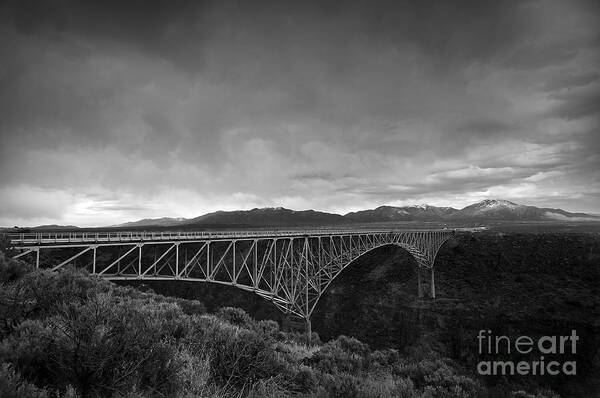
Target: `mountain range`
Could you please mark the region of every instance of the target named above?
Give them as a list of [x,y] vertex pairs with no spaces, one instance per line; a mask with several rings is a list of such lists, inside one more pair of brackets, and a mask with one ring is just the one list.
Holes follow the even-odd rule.
[[571,213],[561,209],[545,208],[517,204],[506,200],[498,200],[488,199],[465,207],[461,209],[431,206],[426,204],[400,207],[390,206],[381,206],[371,210],[353,212],[342,215],[311,210],[296,211],[280,207],[270,208],[259,208],[243,211],[218,211],[190,219],[182,218],[168,218],[146,219],[122,224],[115,226],[120,228],[157,226],[162,227],[182,227],[189,228],[195,226],[202,228],[224,226],[249,227],[321,225],[335,225],[347,223],[363,223],[409,221],[435,221],[439,222],[492,221],[600,221],[600,216],[581,213]]

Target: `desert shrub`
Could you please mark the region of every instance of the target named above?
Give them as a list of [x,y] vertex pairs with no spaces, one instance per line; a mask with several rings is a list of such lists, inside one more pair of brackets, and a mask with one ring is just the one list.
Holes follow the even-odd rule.
[[380,350],[372,352],[369,357],[370,362],[370,366],[375,367],[382,367],[386,368],[391,367],[400,362],[400,356],[398,351],[394,349],[387,349],[385,350]]
[[138,303],[147,302],[152,303],[156,306],[166,305],[173,309],[178,308],[176,317],[180,319],[184,312],[190,314],[204,312],[204,305],[196,301],[167,298],[159,295],[144,293],[130,287],[122,287],[116,286],[105,280],[90,276],[83,271],[68,268],[57,272],[51,272],[47,270],[36,270],[25,275],[0,289],[0,338],[11,333],[19,323],[25,319],[42,319],[56,314],[58,309],[65,303],[85,303],[89,297],[98,294],[110,292],[114,297],[120,297],[124,300],[134,300],[129,303],[141,310],[153,313],[153,309],[147,309]]
[[393,365],[392,373],[401,377],[409,377],[414,383],[417,388],[423,388],[426,384],[426,377],[434,373],[435,370],[444,364],[441,359],[424,359],[419,361],[413,361],[409,362],[403,361],[398,362],[394,367]]
[[430,375],[425,375],[425,382],[429,385],[425,388],[434,388],[435,394],[434,392],[433,397],[445,398],[456,397],[477,397],[481,395],[482,387],[478,382],[464,375],[458,375],[454,369],[445,364],[439,367]]
[[[281,357],[274,350],[275,340],[266,335],[253,329],[247,329],[233,324],[223,319],[228,317],[208,315],[190,316],[190,329],[187,335],[181,342],[190,352],[200,352],[208,358],[210,369],[210,381],[224,388],[250,389],[254,385],[261,380],[270,378],[282,373],[288,378],[290,373]],[[246,318],[246,314],[233,309],[233,311],[227,310],[223,313],[237,315],[244,314],[241,318]],[[252,320],[248,321],[253,325]]]
[[416,398],[420,396],[416,390],[413,383],[411,379],[407,378],[395,378],[393,388],[391,392],[390,396],[397,398]]
[[244,389],[251,386],[260,380],[272,377],[285,370],[272,348],[272,344],[256,332],[244,329],[225,328],[221,333],[214,335],[208,343],[210,354],[211,375],[214,382],[222,386],[233,386]]
[[530,394],[526,392],[521,390],[517,391],[511,393],[510,397],[513,398],[559,398],[559,395],[550,390],[545,389],[545,390],[538,391],[534,394]]
[[63,303],[82,303],[87,300],[89,294],[111,291],[111,284],[107,281],[90,277],[82,271],[78,271],[71,269],[66,269],[58,272],[52,272],[48,270],[38,270],[26,274],[14,282],[4,287],[3,292],[0,296],[0,315],[13,319],[13,324],[17,325],[19,321],[26,318],[33,319],[38,319],[53,315]]
[[215,340],[219,334],[232,332],[228,329],[236,329],[234,326],[213,315],[205,314],[203,315],[194,315],[188,317],[189,325],[189,330],[181,342],[183,346],[191,352],[203,352],[207,353],[210,350],[211,342]]
[[476,398],[480,397],[484,390],[482,389],[472,390],[466,389],[468,390],[463,389],[463,385],[457,384],[448,386],[432,385],[425,386],[423,396],[425,398]]
[[[283,332],[278,335],[278,339],[282,341],[286,341],[295,343],[300,344],[307,344],[307,333],[303,332],[287,331],[289,332]],[[311,334],[311,344],[309,345],[315,346],[319,346],[323,344],[318,333],[313,331]]]
[[173,338],[172,334],[179,329],[178,307],[171,305],[151,305],[106,294],[90,296],[84,304],[76,302],[60,305],[57,315],[41,320],[30,320],[23,322],[15,332],[1,343],[0,354],[4,360],[12,362],[29,379],[40,385],[49,385],[62,389],[71,384],[82,396],[97,395],[111,395],[117,392],[123,393],[137,389],[149,388],[158,393],[167,394],[176,391],[177,374],[180,366],[174,353],[174,345],[168,340]]
[[408,377],[414,382],[417,388],[422,388],[424,393],[424,397],[439,398],[452,398],[475,397],[481,396],[484,390],[480,383],[466,376],[458,374],[448,360],[440,358],[430,358],[414,362],[400,362],[393,368],[393,373],[402,377]]
[[211,385],[209,384],[210,374],[210,366],[209,359],[202,353],[197,353],[195,356],[186,349],[183,349],[176,353],[180,366],[177,378],[180,384],[180,393],[184,396],[205,396],[205,393],[211,391]]
[[364,378],[358,385],[358,396],[362,398],[378,398],[382,397],[407,398],[415,398],[418,396],[410,379],[394,379],[389,375],[382,377]]
[[52,368],[48,355],[48,346],[53,337],[53,330],[47,325],[38,320],[24,320],[16,329],[13,334],[0,342],[0,362],[4,361],[12,364],[19,370],[21,375],[26,379],[40,385],[47,385]]
[[255,330],[261,334],[269,337],[275,339],[278,337],[280,330],[279,325],[276,321],[270,320],[262,320],[257,322],[256,323]]
[[305,344],[299,344],[295,342],[285,341],[286,342],[278,341],[273,346],[275,351],[287,362],[291,364],[296,364],[301,365],[305,359],[312,357],[320,348],[312,346],[308,346]]
[[206,309],[203,303],[199,302],[200,301],[192,300],[179,299],[175,301],[186,315],[198,315],[206,313]]
[[323,344],[323,343],[318,333],[313,331],[311,334],[311,345],[315,346],[319,346]]
[[47,398],[48,394],[46,390],[41,389],[30,383],[21,379],[20,375],[16,373],[14,369],[10,364],[2,363],[0,366],[0,397],[7,398]]
[[295,375],[294,374],[293,382],[296,391],[300,392],[305,393],[309,392],[313,390],[317,387],[317,378],[313,370],[309,367],[301,365]]
[[233,307],[224,307],[219,309],[216,315],[220,318],[234,325],[247,328],[251,328],[253,321],[249,315],[243,310],[239,308]]
[[145,357],[141,357],[139,361],[139,368],[137,369],[138,379],[134,378],[135,386],[145,391],[147,390],[162,395],[171,395],[179,390],[180,386],[178,376],[182,364],[176,355],[177,351],[175,345],[168,341],[163,340],[153,344],[150,349],[152,352],[147,354]]
[[518,391],[512,392],[510,396],[512,397],[510,398],[535,398],[535,395],[527,393],[527,392],[520,390]]
[[369,362],[368,354],[370,350],[367,345],[355,339],[344,336],[341,336],[336,339],[325,344],[309,358],[303,362],[308,365],[327,373],[339,373],[344,372],[358,374],[367,369]]
[[376,374],[364,376],[356,376],[345,373],[337,373],[335,374],[321,374],[319,378],[315,393],[310,396],[317,397],[340,397],[373,398],[416,398],[420,396],[415,389],[411,380],[407,378],[394,378],[388,374]]
[[369,346],[365,343],[363,343],[353,337],[349,337],[342,335],[335,340],[335,343],[339,345],[341,349],[354,354],[361,356],[365,356],[369,354],[370,350]]
[[8,235],[4,233],[0,233],[0,252],[6,253],[5,254],[7,258],[12,257],[15,253],[16,251],[12,246],[10,239]]
[[150,338],[158,340],[168,338],[180,339],[190,334],[191,322],[190,318],[186,316],[178,305],[161,300],[161,296],[156,296],[157,300],[142,300],[116,296],[115,299],[118,304],[125,309],[133,310],[138,320],[143,320],[142,327],[146,329],[142,331]]
[[247,398],[281,398],[289,396],[293,396],[281,385],[279,378],[270,378],[268,379],[262,379],[255,383],[249,391],[248,390]]
[[13,332],[18,325],[24,320],[27,319],[35,307],[35,301],[30,298],[26,290],[11,284],[13,285],[5,286],[0,285],[0,339],[1,339]]
[[29,272],[33,271],[34,267],[24,262],[19,260],[15,260],[6,256],[4,252],[0,251],[0,284],[6,284],[11,283],[19,279]]
[[359,380],[355,377],[346,373],[338,373],[334,375],[327,375],[322,379],[321,379],[319,384],[323,386],[328,397],[341,398],[348,398],[357,397],[359,393]]

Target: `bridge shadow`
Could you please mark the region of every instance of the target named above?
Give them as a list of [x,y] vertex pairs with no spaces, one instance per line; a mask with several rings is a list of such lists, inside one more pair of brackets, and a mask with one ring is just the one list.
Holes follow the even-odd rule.
[[[375,348],[392,346],[403,347],[415,342],[421,333],[419,320],[420,316],[418,305],[416,261],[405,249],[395,245],[385,245],[366,253],[349,264],[330,285],[319,301],[312,316],[313,329],[321,336],[322,340],[329,340],[342,334],[358,338]],[[423,283],[427,283],[426,277]]]

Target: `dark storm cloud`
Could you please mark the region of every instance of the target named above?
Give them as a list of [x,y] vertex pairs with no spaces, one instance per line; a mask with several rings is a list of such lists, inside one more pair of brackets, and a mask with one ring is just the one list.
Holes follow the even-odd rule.
[[178,25],[193,24],[197,15],[203,7],[203,2],[187,0],[151,1],[140,0],[120,1],[111,0],[105,1],[50,0],[46,1],[24,0],[8,1],[4,7],[7,17],[18,30],[26,34],[57,35],[72,32],[90,38],[111,39],[130,42],[137,46],[147,49],[155,47],[159,48],[166,33],[165,29],[173,24]]
[[577,119],[589,116],[600,116],[600,87],[597,87],[596,89],[584,92],[562,92],[551,96],[552,99],[559,101],[559,104],[549,111],[549,115],[553,115],[570,120]]
[[557,76],[553,79],[548,81],[543,88],[549,92],[553,92],[558,90],[572,88],[576,88],[588,85],[598,81],[600,78],[600,74],[594,71],[595,72],[591,72],[583,74],[566,74]]
[[554,45],[548,45],[532,44],[523,46],[519,48],[503,62],[505,66],[516,69],[537,69],[553,65],[562,64],[573,58],[577,53],[577,49],[572,47],[569,42],[558,46]]
[[[592,149],[597,148],[598,108],[599,11],[596,1],[347,1],[118,1],[9,1],[0,6],[0,184],[18,219],[27,222],[27,211],[16,207],[18,196],[53,198],[54,207],[32,210],[29,219],[59,221],[60,216],[97,224],[104,216],[108,225],[130,216],[193,216],[208,210],[269,205],[342,211],[387,203],[426,201],[459,206],[471,200],[497,195],[534,202],[554,196],[565,202],[572,191],[580,192],[580,203],[590,203],[599,188],[590,183],[597,162]],[[10,214],[2,214],[0,220],[10,220]]]
[[500,120],[484,118],[463,121],[456,129],[454,136],[457,140],[464,144],[480,141],[488,141],[496,139],[502,140],[511,134],[518,131],[513,124]]
[[[291,31],[317,28],[318,33],[331,33],[342,28],[346,33],[355,32],[349,39],[364,38],[376,43],[391,42],[398,44],[412,42],[432,53],[447,52],[441,55],[452,55],[452,50],[459,50],[456,56],[475,55],[491,55],[508,41],[518,38],[518,27],[526,22],[517,11],[525,2],[514,1],[500,2],[460,1],[451,3],[435,1],[379,1],[375,4],[369,1],[340,2],[336,1],[260,1],[256,2],[171,0],[131,1],[92,1],[60,0],[50,1],[20,0],[7,3],[4,8],[10,21],[21,31],[28,34],[58,34],[71,32],[91,38],[112,39],[129,42],[148,50],[168,52],[168,44],[173,44],[193,33],[195,41],[183,40],[176,47],[201,47],[197,41],[213,35],[214,26],[220,25],[224,27],[219,33],[232,37],[251,32],[272,44],[298,38],[284,36]],[[282,32],[283,36],[271,33]],[[205,35],[196,36],[204,31]]]
[[409,186],[388,186],[382,190],[380,185],[371,185],[367,183],[361,186],[356,186],[348,189],[348,191],[375,196],[386,196],[390,200],[399,195],[428,195],[432,193],[438,194],[457,193],[464,192],[465,190],[477,190],[484,189],[490,186],[508,184],[517,179],[522,179],[533,176],[543,170],[543,168],[526,167],[521,168],[505,167],[490,167],[486,168],[475,167],[451,170],[440,172],[431,173],[422,181],[414,183]]

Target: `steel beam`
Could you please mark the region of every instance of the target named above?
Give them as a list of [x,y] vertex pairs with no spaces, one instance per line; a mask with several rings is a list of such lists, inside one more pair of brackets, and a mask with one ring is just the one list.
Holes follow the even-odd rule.
[[[92,249],[92,273],[109,279],[182,280],[223,284],[254,292],[271,301],[281,310],[305,318],[308,332],[310,328],[310,317],[323,293],[336,277],[348,266],[361,256],[379,247],[390,245],[400,246],[411,254],[417,262],[418,297],[423,297],[421,273],[424,268],[430,271],[431,297],[435,298],[434,262],[439,249],[455,231],[449,230],[322,230],[202,232],[132,232],[116,233],[22,234],[10,237],[12,244],[23,251],[13,258],[17,258],[36,251],[36,265],[44,267],[40,260],[40,251],[64,248],[77,248],[80,252],[51,269],[57,269]],[[108,250],[122,246],[132,247],[107,265],[97,255],[97,248]],[[112,267],[137,249],[136,257],[124,269],[133,268],[133,275],[123,275],[121,269],[109,274]],[[170,245],[160,256],[148,262],[148,250],[155,250],[159,245]],[[188,261],[187,251],[191,249],[194,254]],[[180,250],[185,250],[184,259],[180,259]],[[170,260],[175,255],[174,267]]]

